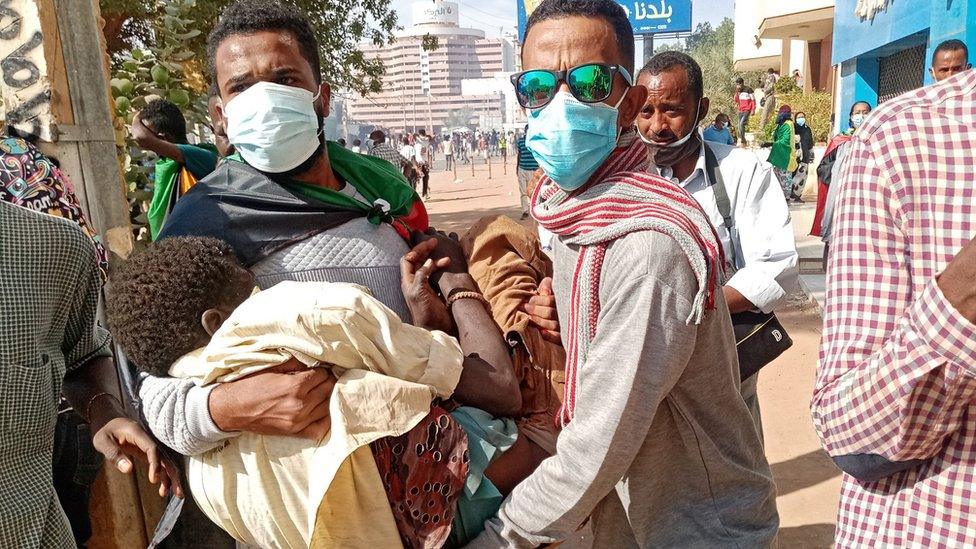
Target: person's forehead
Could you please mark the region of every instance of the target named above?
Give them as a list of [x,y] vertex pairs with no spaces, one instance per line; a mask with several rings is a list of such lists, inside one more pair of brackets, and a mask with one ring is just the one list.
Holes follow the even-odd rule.
[[292,32],[285,31],[260,31],[255,33],[230,35],[221,42],[215,54],[218,82],[240,76],[270,73],[284,68],[311,72],[311,66],[301,53],[299,42]]
[[960,49],[954,50],[944,50],[940,52],[936,59],[936,63],[960,63],[966,61],[966,56],[964,50]]
[[638,80],[638,84],[644,85],[648,90],[649,94],[670,99],[684,100],[690,93],[689,84],[687,74],[680,66],[673,66],[657,74],[642,73]]
[[626,60],[622,59],[614,30],[610,23],[603,18],[571,16],[542,21],[530,28],[523,46],[523,69],[564,70],[581,64],[596,62],[612,64],[627,64]]

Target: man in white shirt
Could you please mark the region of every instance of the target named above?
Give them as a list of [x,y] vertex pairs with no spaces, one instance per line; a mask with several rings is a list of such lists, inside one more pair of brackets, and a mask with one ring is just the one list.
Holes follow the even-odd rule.
[[[653,57],[638,75],[638,83],[649,88],[648,98],[636,122],[641,137],[645,142],[660,174],[678,183],[698,201],[713,224],[724,247],[731,276],[723,289],[731,313],[758,310],[768,314],[784,305],[788,294],[798,283],[797,252],[788,207],[769,166],[748,151],[713,143],[707,145],[717,161],[719,173],[729,200],[730,230],[716,199],[716,181],[710,180],[706,150],[697,126],[708,114],[709,100],[703,96],[702,71],[691,57],[679,52],[664,52]],[[762,433],[757,393],[757,374],[743,381],[741,391]]]
[[419,171],[418,176],[422,181],[422,191],[421,195],[425,200],[430,198],[429,191],[430,156],[430,142],[428,138],[425,134],[425,130],[421,129],[419,134],[414,134],[414,152],[416,164]]

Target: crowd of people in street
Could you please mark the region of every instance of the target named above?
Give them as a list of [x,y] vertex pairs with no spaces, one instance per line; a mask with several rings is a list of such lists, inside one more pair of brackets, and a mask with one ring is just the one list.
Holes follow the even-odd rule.
[[[333,142],[322,137],[331,94],[309,19],[290,3],[238,0],[225,8],[207,39],[213,145],[188,143],[184,114],[166,99],[149,102],[129,128],[139,146],[156,154],[148,249],[112,265],[58,163],[12,129],[0,143],[0,297],[5,321],[0,333],[0,547],[83,547],[91,535],[87,501],[99,455],[124,474],[144,465],[162,497],[186,498],[180,523],[189,547],[540,547],[570,539],[585,527],[593,547],[775,547],[779,523],[775,482],[764,449],[758,378],[793,342],[778,317],[798,283],[798,255],[788,203],[799,199],[814,159],[814,140],[805,114],[776,103],[774,70],[762,76],[763,104],[741,79],[736,82],[737,132],[728,113],[711,114],[701,66],[685,52],[666,51],[635,68],[634,34],[624,9],[613,0],[543,0],[528,18],[514,92],[529,121],[524,128],[371,133]],[[936,47],[931,70],[936,83],[877,105],[857,101],[820,161],[814,233],[829,241],[823,339],[811,407],[814,427],[843,477],[836,537],[838,547],[976,547],[972,480],[976,474],[976,225],[971,152],[976,143],[976,79],[962,41]],[[436,156],[444,155],[444,169],[512,153],[522,218],[486,217],[457,235],[432,228],[425,204]],[[755,110],[776,123],[768,161],[739,145]],[[126,414],[116,362],[134,365],[139,420]]]

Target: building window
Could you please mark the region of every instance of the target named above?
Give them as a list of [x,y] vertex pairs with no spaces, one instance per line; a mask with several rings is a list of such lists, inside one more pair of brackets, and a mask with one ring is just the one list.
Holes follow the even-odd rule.
[[879,71],[878,104],[882,103],[906,92],[923,87],[926,60],[925,56],[926,48],[925,43],[914,47],[908,48],[889,56],[879,58]]

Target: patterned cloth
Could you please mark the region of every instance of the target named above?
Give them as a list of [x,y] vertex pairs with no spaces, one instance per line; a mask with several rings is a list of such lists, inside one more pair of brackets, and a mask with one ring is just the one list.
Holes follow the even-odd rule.
[[975,547],[976,539],[976,328],[957,312],[940,291],[935,277],[976,233],[976,159],[976,71],[967,71],[947,81],[892,99],[875,111],[853,137],[845,166],[828,271],[825,323],[816,388],[812,403],[813,419],[829,455],[878,454],[891,461],[926,460],[923,464],[871,483],[844,476],[835,542],[841,547]]
[[3,319],[0,323],[0,436],[0,547],[37,548],[75,547],[74,540],[52,485],[52,460],[58,399],[64,375],[98,356],[110,356],[108,333],[96,325],[96,308],[101,283],[96,267],[96,254],[90,240],[74,223],[38,213],[0,201],[0,309]]
[[441,547],[450,535],[458,500],[462,493],[469,469],[468,439],[460,425],[440,406],[433,405],[430,414],[415,427],[400,437],[387,437],[371,443],[371,448],[404,545],[408,549],[431,549]]
[[35,211],[68,219],[78,224],[94,243],[97,251],[97,260],[103,279],[107,273],[108,261],[107,254],[99,238],[88,222],[75,195],[71,184],[67,176],[33,145],[20,138],[8,137],[0,140],[0,201],[12,203]]
[[572,420],[575,406],[579,366],[585,363],[589,345],[595,334],[600,311],[599,292],[604,256],[609,243],[627,234],[640,231],[656,231],[674,238],[685,253],[697,277],[699,291],[692,301],[693,305],[688,323],[700,323],[705,311],[714,307],[714,292],[723,282],[724,252],[715,231],[701,207],[685,190],[665,178],[647,173],[648,161],[645,145],[632,134],[627,134],[618,147],[590,179],[591,183],[580,191],[568,194],[546,175],[542,178],[533,197],[533,215],[542,227],[564,238],[564,243],[581,246],[571,289],[569,321],[566,332],[566,386],[560,418],[564,426]]

